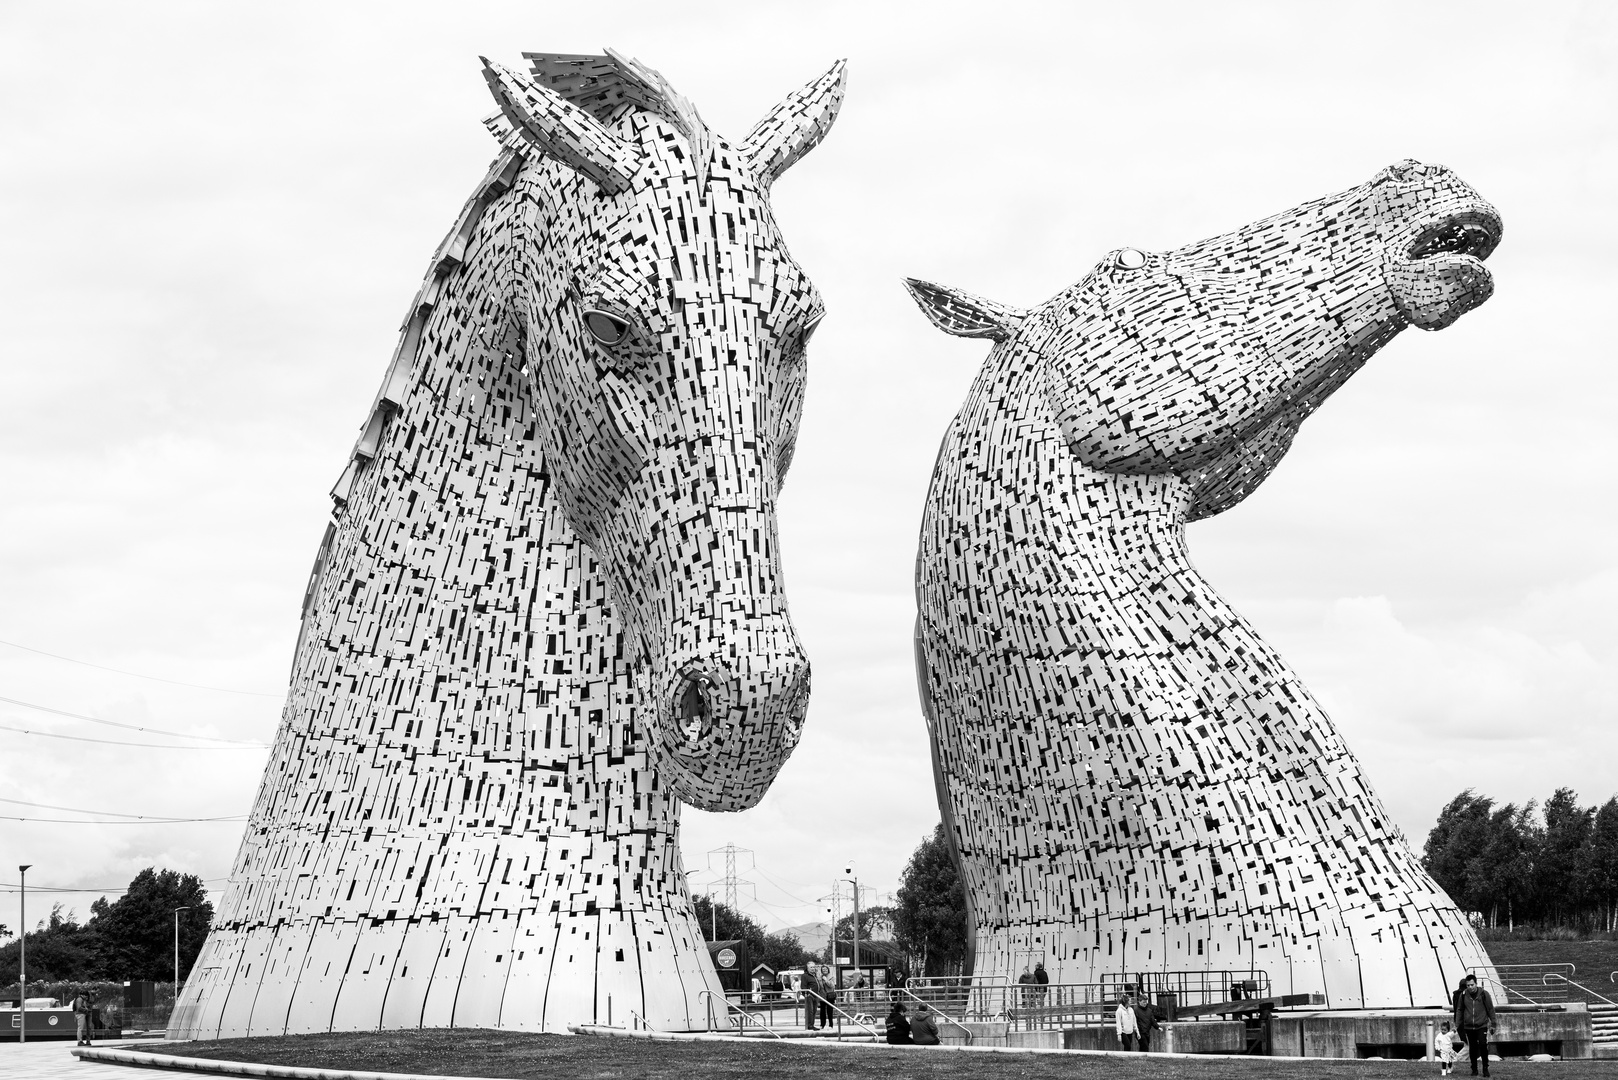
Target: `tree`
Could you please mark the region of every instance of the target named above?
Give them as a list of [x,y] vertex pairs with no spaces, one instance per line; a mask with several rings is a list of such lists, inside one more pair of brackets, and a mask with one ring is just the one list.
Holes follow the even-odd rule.
[[793,931],[782,931],[766,935],[763,949],[755,961],[767,964],[776,972],[801,968],[813,959],[812,955],[803,947],[800,940]]
[[929,837],[925,837],[913,854],[903,873],[893,916],[896,940],[915,959],[914,970],[923,976],[959,973],[964,964],[967,937],[965,892],[952,855],[944,827],[941,822]]
[[1478,795],[1468,788],[1446,805],[1426,840],[1422,862],[1425,869],[1462,910],[1483,911],[1489,906],[1487,898],[1473,892],[1471,870],[1484,855],[1490,839],[1490,825],[1493,803],[1488,797]]
[[1531,800],[1521,808],[1509,803],[1494,812],[1488,822],[1488,839],[1482,857],[1468,864],[1467,877],[1470,890],[1474,895],[1488,898],[1492,925],[1498,925],[1499,907],[1504,904],[1508,929],[1515,929],[1516,910],[1533,897],[1537,855],[1541,834],[1534,821],[1536,802]]
[[1568,787],[1558,789],[1544,805],[1544,826],[1534,884],[1536,916],[1556,924],[1578,924],[1588,905],[1589,877],[1587,866],[1595,808],[1579,808],[1576,793]]
[[[77,922],[73,911],[64,912],[62,904],[55,904],[48,918],[37,929],[26,934],[27,954],[27,977],[29,982],[83,980],[94,978],[97,970],[97,957],[93,932]],[[0,970],[13,977],[18,973],[22,941],[15,941],[0,949]]]
[[101,977],[117,980],[146,979],[166,981],[173,978],[175,908],[188,907],[179,915],[180,937],[180,973],[183,981],[195,961],[210,928],[213,910],[201,880],[193,875],[147,868],[134,877],[124,895],[112,904],[101,898],[92,905],[93,918],[91,927],[97,939]]
[[[908,966],[908,951],[895,940],[895,908],[879,905],[860,909],[859,932],[862,963],[875,962],[879,959],[888,962],[896,962],[901,966]],[[851,911],[836,921],[823,954],[823,962],[834,963],[837,956],[852,957],[854,917]]]
[[1590,838],[1584,862],[1584,876],[1589,897],[1599,906],[1598,924],[1608,931],[1618,930],[1618,796],[1611,798],[1594,813]]

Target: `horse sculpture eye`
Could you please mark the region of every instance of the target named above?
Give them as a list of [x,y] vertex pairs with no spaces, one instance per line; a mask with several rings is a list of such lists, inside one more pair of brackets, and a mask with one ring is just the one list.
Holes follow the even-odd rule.
[[596,309],[589,309],[584,312],[584,321],[586,328],[599,343],[606,346],[613,346],[622,342],[628,333],[629,326],[625,321],[609,313]]
[[1119,251],[1115,257],[1115,264],[1121,269],[1138,269],[1144,266],[1147,261],[1145,254],[1138,250],[1126,248]]

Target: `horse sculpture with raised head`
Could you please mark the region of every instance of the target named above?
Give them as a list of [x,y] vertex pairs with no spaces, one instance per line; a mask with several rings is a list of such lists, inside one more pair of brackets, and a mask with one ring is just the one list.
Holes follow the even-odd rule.
[[774,502],[794,446],[803,395],[806,341],[823,311],[815,290],[787,251],[768,207],[769,185],[827,133],[843,96],[843,63],[780,103],[741,143],[728,144],[655,72],[610,51],[605,57],[530,53],[531,75],[486,62],[503,149],[433,259],[372,412],[334,496],[338,506],[312,573],[286,708],[230,883],[170,1028],[180,1038],[444,1025],[561,1030],[570,1023],[642,1021],[662,1030],[706,1026],[719,983],[692,914],[678,850],[678,800],[717,811],[747,808],[759,800],[799,739],[810,671],[787,611],[780,570]]
[[990,338],[996,344],[943,441],[924,513],[917,572],[917,664],[940,801],[965,879],[978,975],[1006,975],[1042,958],[1057,982],[1127,981],[1149,972],[1267,973],[1276,993],[1322,993],[1333,1007],[1443,1005],[1460,974],[1489,964],[1469,924],[1417,863],[1326,714],[1280,658],[1192,567],[1184,524],[1233,507],[1270,473],[1312,410],[1408,324],[1438,330],[1491,295],[1484,262],[1502,231],[1496,212],[1449,170],[1405,160],[1359,186],[1201,243],[1162,253],[1119,250],[1054,299],[1026,312],[916,280],[907,284],[927,315],[949,334]]

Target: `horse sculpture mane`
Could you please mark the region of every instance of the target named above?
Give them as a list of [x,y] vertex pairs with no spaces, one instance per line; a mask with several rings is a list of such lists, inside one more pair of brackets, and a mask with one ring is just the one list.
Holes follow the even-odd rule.
[[1185,522],[1233,507],[1271,473],[1303,420],[1405,326],[1441,329],[1490,296],[1493,282],[1482,262],[1500,239],[1499,215],[1447,169],[1404,161],[1351,189],[1189,247],[1157,254],[1121,249],[1051,301],[1026,311],[918,280],[908,285],[926,315],[947,333],[991,339],[996,344],[942,443],[924,514],[917,565],[917,675],[932,742],[939,799],[965,880],[978,975],[1011,975],[1042,959],[1056,981],[1128,985],[1177,972],[1206,987],[1266,974],[1273,993],[1317,994],[1334,1007],[1444,1005],[1458,976],[1489,964],[1468,922],[1417,863],[1329,718],[1286,664],[1195,570],[1185,544]]
[[826,133],[842,97],[843,64],[789,97],[737,145],[712,133],[658,74],[610,52],[603,58],[532,54],[534,78],[486,61],[502,150],[434,255],[348,466],[333,491],[336,510],[310,577],[284,716],[216,922],[170,1024],[178,1038],[431,1026],[561,1029],[572,1023],[638,1018],[661,1030],[705,1026],[718,981],[691,913],[678,847],[679,801],[725,811],[755,804],[798,740],[809,675],[781,590],[773,502],[796,436],[807,338],[822,310],[813,288],[787,252],[767,206],[769,184]]

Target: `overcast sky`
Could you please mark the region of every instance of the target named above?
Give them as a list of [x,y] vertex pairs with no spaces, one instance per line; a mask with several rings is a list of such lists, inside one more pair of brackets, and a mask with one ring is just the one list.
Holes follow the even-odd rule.
[[[1407,330],[1310,420],[1276,474],[1246,503],[1189,531],[1196,563],[1300,673],[1327,708],[1417,849],[1443,803],[1469,785],[1500,800],[1541,799],[1568,784],[1589,804],[1618,793],[1618,431],[1612,317],[1618,289],[1618,9],[1609,3],[1106,4],[643,4],[25,3],[0,4],[0,297],[0,641],[163,679],[257,692],[255,697],[134,678],[0,645],[0,697],[164,731],[267,743],[278,721],[306,578],[341,473],[428,258],[496,150],[478,120],[492,109],[477,55],[518,63],[523,50],[630,53],[662,72],[718,132],[738,140],[777,100],[846,56],[849,92],[835,130],[776,186],[773,203],[788,243],[830,310],[812,345],[805,422],[780,511],[788,594],[815,671],[805,738],[762,805],[738,816],[685,812],[687,866],[730,841],[743,848],[744,908],[774,927],[813,921],[844,866],[885,894],[938,816],[910,659],[913,558],[922,502],[938,441],[988,349],[941,335],[912,307],[899,279],[918,275],[1020,306],[1047,300],[1115,247],[1174,248],[1357,183],[1405,156],[1449,165],[1501,210],[1494,299],[1437,335]],[[0,731],[0,798],[70,808],[189,818],[244,814],[257,787],[264,751],[131,748]],[[148,864],[192,872],[223,886],[241,824],[59,824],[9,819],[76,815],[0,802],[0,884],[25,862],[37,887],[118,887]],[[0,726],[78,737],[176,743],[0,702]],[[83,915],[93,895],[65,894],[33,902],[63,901]],[[15,896],[4,895],[0,922],[16,927]]]

